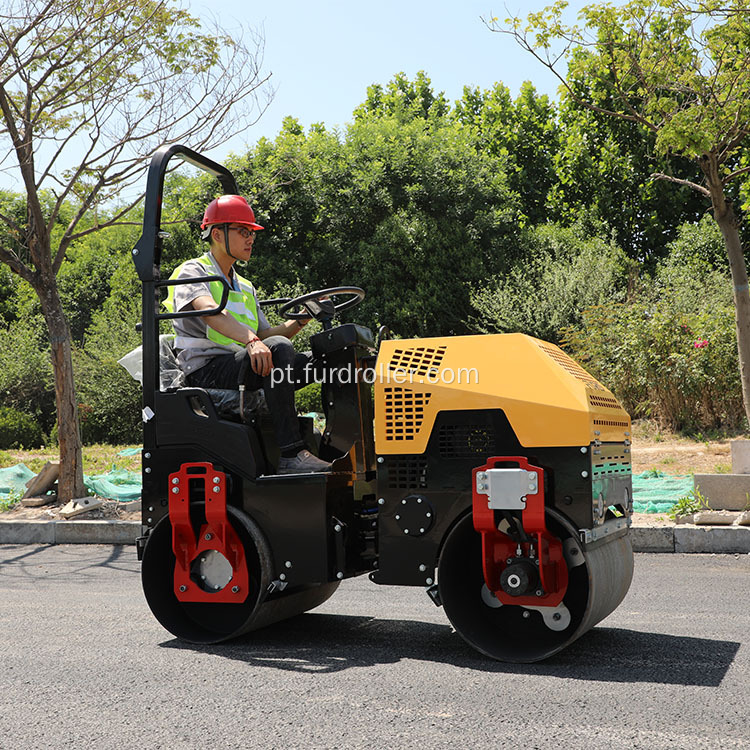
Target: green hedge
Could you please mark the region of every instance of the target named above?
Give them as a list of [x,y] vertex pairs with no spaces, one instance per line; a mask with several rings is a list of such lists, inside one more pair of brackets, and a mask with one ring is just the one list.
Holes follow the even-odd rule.
[[24,449],[41,447],[44,443],[44,435],[37,421],[29,415],[9,407],[0,406],[0,449]]
[[623,304],[605,304],[584,310],[582,326],[566,328],[561,345],[582,365],[616,394],[632,417],[648,417],[656,419],[663,428],[691,432],[744,428],[745,419],[738,366],[734,312],[731,304],[707,284],[703,303],[697,301],[686,311],[680,293],[665,289],[659,299]]

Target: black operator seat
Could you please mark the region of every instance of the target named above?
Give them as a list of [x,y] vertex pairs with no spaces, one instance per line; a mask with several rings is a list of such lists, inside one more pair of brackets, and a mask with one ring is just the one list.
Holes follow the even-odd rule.
[[[242,421],[249,422],[255,417],[269,414],[263,390],[245,391],[241,400],[239,389],[199,388],[207,394],[216,411],[216,415],[221,419],[238,422]],[[187,384],[185,375],[179,367],[174,349],[172,345],[173,336],[163,335],[159,337],[159,361],[160,391],[165,392],[172,392],[185,388],[195,389]],[[192,401],[193,410],[202,410],[201,402],[196,399]],[[244,421],[240,413],[240,403],[242,399],[244,407]],[[210,416],[203,411],[202,416]]]

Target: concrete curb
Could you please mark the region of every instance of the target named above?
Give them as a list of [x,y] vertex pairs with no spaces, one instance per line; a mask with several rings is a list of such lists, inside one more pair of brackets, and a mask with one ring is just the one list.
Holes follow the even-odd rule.
[[141,524],[137,521],[86,520],[65,521],[61,520],[43,521],[39,520],[0,520],[0,543],[5,544],[115,544],[132,545],[141,533]]
[[701,526],[678,525],[661,527],[635,526],[630,528],[630,536],[635,552],[656,552],[741,554],[750,553],[750,527],[730,526]]
[[670,553],[675,552],[674,527],[662,526],[647,527],[641,526],[636,527],[634,526],[630,528],[629,534],[634,551],[639,552]]
[[[0,544],[115,544],[132,545],[141,533],[141,523],[136,521],[84,520],[65,521],[17,520],[0,520]],[[750,527],[726,526],[703,527],[684,525],[675,526],[635,526],[630,528],[630,536],[635,552],[672,553],[700,553],[739,554],[750,553]]]

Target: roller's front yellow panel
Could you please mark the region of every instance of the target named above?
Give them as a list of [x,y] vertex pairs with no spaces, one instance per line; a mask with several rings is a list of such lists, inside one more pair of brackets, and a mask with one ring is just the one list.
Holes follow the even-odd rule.
[[520,443],[526,447],[586,445],[596,439],[606,442],[621,442],[629,437],[630,420],[613,395],[558,347],[522,334],[492,335],[382,341],[376,366],[375,395],[375,428],[376,450],[379,454],[411,454],[424,452],[438,412],[449,410],[503,409]]

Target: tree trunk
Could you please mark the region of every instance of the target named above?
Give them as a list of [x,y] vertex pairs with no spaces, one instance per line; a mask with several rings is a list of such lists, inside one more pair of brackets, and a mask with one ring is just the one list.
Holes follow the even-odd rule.
[[78,409],[73,372],[71,335],[69,325],[64,313],[58,292],[55,277],[45,279],[44,288],[37,289],[43,313],[49,333],[55,386],[59,447],[60,451],[60,472],[58,482],[58,499],[64,502],[76,498],[84,497],[88,494],[83,482],[82,459],[82,448],[79,430]]
[[701,166],[707,179],[712,201],[714,218],[720,228],[725,244],[732,277],[739,365],[744,407],[748,424],[750,424],[750,290],[747,269],[739,233],[739,223],[730,200],[726,198],[723,184],[718,176],[718,168],[712,159],[701,160]]

